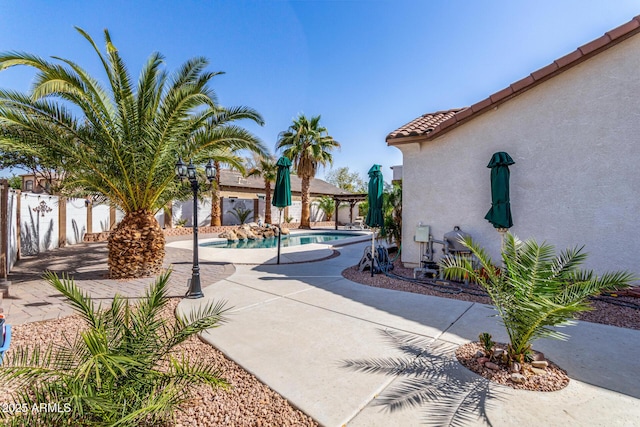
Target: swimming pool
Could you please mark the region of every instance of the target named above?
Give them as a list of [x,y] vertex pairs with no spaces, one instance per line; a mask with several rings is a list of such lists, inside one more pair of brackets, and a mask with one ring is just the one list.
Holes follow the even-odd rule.
[[[316,243],[326,243],[339,240],[361,236],[362,233],[321,232],[320,232],[306,232],[287,235],[282,235],[281,247],[304,245]],[[213,242],[203,243],[199,246],[214,248],[245,249],[256,249],[273,248],[277,247],[278,238],[267,238],[269,239],[240,241],[234,242]]]

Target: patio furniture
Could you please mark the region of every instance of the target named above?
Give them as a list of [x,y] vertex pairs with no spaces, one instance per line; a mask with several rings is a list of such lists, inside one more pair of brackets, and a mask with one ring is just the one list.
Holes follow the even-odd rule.
[[348,229],[365,230],[363,229],[368,228],[364,222],[364,218],[362,217],[355,217],[357,218],[353,221],[355,222],[345,223],[345,228]]

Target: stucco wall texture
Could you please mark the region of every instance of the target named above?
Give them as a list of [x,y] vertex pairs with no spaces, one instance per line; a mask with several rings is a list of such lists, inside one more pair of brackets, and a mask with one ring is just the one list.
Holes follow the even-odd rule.
[[437,239],[457,225],[489,250],[495,262],[499,263],[500,235],[484,217],[491,205],[490,170],[486,166],[494,152],[507,151],[516,163],[511,166],[511,205],[514,224],[510,231],[522,239],[533,238],[553,244],[557,251],[584,245],[589,257],[585,266],[599,271],[630,270],[640,277],[640,127],[640,36],[634,36],[434,140],[397,146],[403,152],[403,263],[416,266],[420,259],[419,244],[413,241],[418,222],[431,225],[431,234]]

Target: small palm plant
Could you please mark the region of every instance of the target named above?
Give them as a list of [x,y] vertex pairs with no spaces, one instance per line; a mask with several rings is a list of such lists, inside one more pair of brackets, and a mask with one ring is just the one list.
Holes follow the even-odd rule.
[[627,287],[635,278],[628,272],[609,272],[598,276],[591,271],[586,271],[579,268],[588,255],[579,248],[565,250],[556,256],[554,247],[544,243],[540,245],[533,240],[521,241],[510,233],[506,233],[502,255],[503,269],[496,269],[487,253],[469,237],[461,241],[472,253],[481,266],[480,270],[471,258],[459,256],[442,259],[442,267],[447,278],[458,279],[468,277],[483,287],[489,295],[509,335],[508,355],[510,360],[524,363],[531,350],[531,343],[538,338],[568,339],[568,336],[557,331],[553,327],[569,325],[578,313],[593,309],[586,298],[603,292]]
[[241,224],[245,224],[248,219],[253,216],[253,211],[243,206],[237,206],[239,207],[235,207],[233,210],[227,211],[227,212],[233,215]]
[[494,351],[495,342],[492,341],[492,337],[490,333],[485,332],[480,334],[479,335],[479,340],[483,348],[485,355],[491,359],[493,355]]
[[325,216],[324,220],[329,221],[331,220],[335,211],[335,202],[333,198],[329,196],[321,196],[318,200],[318,208],[323,212]]
[[188,390],[195,384],[227,386],[216,369],[197,360],[190,360],[176,353],[175,347],[192,336],[223,322],[224,303],[210,304],[184,318],[177,316],[172,323],[159,316],[167,301],[167,285],[170,275],[168,271],[161,274],[142,299],[133,306],[124,298],[116,295],[109,309],[102,310],[69,279],[50,272],[44,276],[52,286],[66,297],[76,312],[80,314],[87,327],[73,340],[68,337],[66,346],[53,345],[19,348],[6,355],[4,363],[0,367],[0,381],[11,381],[17,388],[12,397],[13,402],[25,408],[39,407],[42,402],[56,403],[57,411],[30,411],[22,412],[8,420],[10,425],[106,425],[131,426],[164,424],[170,422],[177,406],[190,397]]

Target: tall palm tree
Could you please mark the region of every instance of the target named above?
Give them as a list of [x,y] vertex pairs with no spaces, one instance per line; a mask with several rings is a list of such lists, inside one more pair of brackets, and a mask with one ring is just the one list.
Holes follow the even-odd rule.
[[151,55],[142,69],[138,82],[134,83],[108,31],[104,31],[106,50],[103,54],[89,35],[77,27],[78,32],[89,42],[98,56],[108,79],[106,87],[75,62],[56,56],[52,62],[27,53],[6,52],[0,54],[0,70],[21,65],[37,70],[33,88],[28,95],[0,89],[0,147],[35,154],[46,144],[65,160],[66,176],[62,188],[70,194],[101,195],[122,210],[126,216],[109,235],[109,271],[112,278],[139,277],[154,274],[162,267],[165,239],[154,214],[167,203],[178,189],[174,168],[177,158],[192,159],[211,147],[264,150],[261,142],[248,131],[232,123],[244,118],[262,124],[262,117],[255,111],[246,107],[223,108],[218,105],[214,91],[210,87],[211,79],[221,73],[205,71],[207,60],[199,57],[188,60],[172,76],[163,70],[163,56],[157,52]]
[[249,169],[247,172],[246,176],[255,176],[262,177],[264,182],[265,196],[266,201],[265,208],[265,223],[271,224],[272,220],[271,213],[271,183],[276,181],[277,173],[276,159],[270,155],[254,155],[250,163]]
[[325,127],[320,126],[320,115],[308,119],[305,115],[300,114],[287,131],[280,132],[277,149],[284,149],[283,154],[293,162],[295,171],[301,180],[302,207],[300,228],[310,228],[310,180],[315,176],[318,165],[326,166],[332,164],[333,159],[330,151],[341,145],[329,135]]

